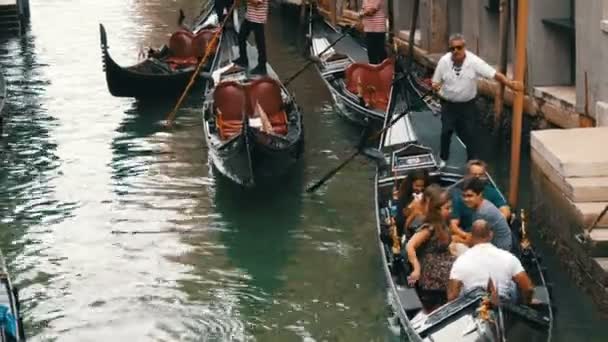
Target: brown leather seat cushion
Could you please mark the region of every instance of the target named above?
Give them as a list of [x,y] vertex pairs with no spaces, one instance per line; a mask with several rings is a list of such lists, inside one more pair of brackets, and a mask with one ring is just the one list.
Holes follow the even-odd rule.
[[248,100],[246,90],[241,84],[231,81],[226,81],[218,84],[215,89],[213,94],[215,111],[217,117],[216,124],[222,139],[227,139],[241,132],[243,120],[243,111],[247,111],[247,104]]
[[345,81],[347,89],[352,93],[362,96],[366,102],[372,108],[377,110],[386,111],[387,109],[394,72],[394,59],[386,59],[380,64],[376,65],[360,63],[352,63],[345,71]]
[[198,59],[204,56],[209,43],[212,39],[213,36],[219,29],[203,29],[195,35],[188,31],[184,30],[177,31],[171,35],[169,42],[169,49],[171,52],[171,57],[166,60],[170,63],[177,64],[197,65]]
[[250,83],[245,85],[232,81],[225,81],[218,84],[215,89],[213,94],[217,120],[217,125],[221,139],[228,139],[234,135],[241,132],[243,117],[243,110],[250,117],[258,116],[254,108],[258,102],[266,114],[272,126],[274,134],[283,135],[287,134],[288,130],[288,122],[286,113],[283,109],[283,103],[281,93],[281,86],[275,79],[268,77],[264,77],[255,80]]
[[255,107],[258,102],[266,114],[273,128],[273,133],[283,135],[287,134],[287,116],[283,108],[283,102],[281,94],[281,87],[277,80],[269,77],[264,77],[255,80],[250,83],[247,88],[248,89],[251,112],[249,112],[251,116],[255,115]]

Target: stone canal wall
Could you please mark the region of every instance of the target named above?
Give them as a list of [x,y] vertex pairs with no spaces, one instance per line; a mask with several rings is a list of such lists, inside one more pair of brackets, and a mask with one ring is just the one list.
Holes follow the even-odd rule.
[[608,203],[608,153],[604,152],[608,144],[608,127],[602,128],[584,128],[568,130],[545,130],[532,132],[531,137],[532,175],[532,227],[537,227],[545,237],[555,248],[562,262],[578,284],[592,295],[602,311],[608,312],[608,213],[597,220]]

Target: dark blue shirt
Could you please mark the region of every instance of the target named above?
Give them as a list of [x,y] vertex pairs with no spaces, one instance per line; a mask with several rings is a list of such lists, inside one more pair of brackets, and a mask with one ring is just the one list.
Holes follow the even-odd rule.
[[[458,184],[451,189],[452,205],[452,219],[460,219],[460,227],[466,232],[470,232],[473,221],[473,215],[474,213],[472,209],[466,206],[462,198],[462,191],[461,184]],[[483,197],[496,206],[497,209],[507,205],[506,201],[497,189],[491,183],[486,183],[483,192]]]

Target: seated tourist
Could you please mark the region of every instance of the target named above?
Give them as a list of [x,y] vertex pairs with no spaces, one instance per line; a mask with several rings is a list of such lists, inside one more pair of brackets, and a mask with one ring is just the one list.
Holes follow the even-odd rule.
[[430,200],[433,195],[437,190],[437,186],[427,186],[423,193],[418,198],[411,202],[408,206],[404,211],[405,215],[404,231],[409,238],[413,233],[417,231],[420,226],[424,223],[426,218],[429,206]]
[[[511,211],[509,206],[503,197],[492,183],[487,178],[487,164],[480,160],[472,160],[467,163],[467,173],[464,179],[475,178],[482,179],[485,183],[483,191],[483,197],[496,206],[508,221],[511,215]],[[461,184],[453,187],[451,191],[453,204],[452,218],[450,226],[454,229],[460,228],[465,231],[469,231],[473,220],[473,212],[470,208],[466,206],[462,200],[462,191]]]
[[[496,247],[491,242],[493,238],[493,231],[485,220],[477,220],[473,222],[472,233],[472,247],[455,260],[450,273],[447,294],[448,301],[456,299],[459,295],[477,287],[487,288],[489,279],[491,279],[500,296],[515,302],[518,297],[526,304],[530,303],[533,293],[533,285],[519,260],[512,254]],[[517,294],[517,288],[519,288],[519,297]]]
[[454,258],[448,250],[451,240],[448,224],[451,208],[451,201],[448,192],[437,185],[430,185],[428,211],[424,223],[408,242],[406,247],[408,259],[414,269],[407,279],[410,287],[418,283],[421,299],[427,311],[431,311],[435,308],[445,303],[448,277]]
[[[511,230],[505,218],[495,205],[490,202],[483,197],[483,190],[485,186],[485,182],[477,178],[468,178],[463,181],[462,188],[462,200],[466,206],[472,210],[473,214],[472,216],[473,220],[483,219],[488,223],[493,232],[493,238],[492,243],[497,247],[511,252],[512,244],[512,235]],[[464,239],[464,242],[470,244],[470,240],[471,234],[463,231],[459,228],[454,229],[452,225],[452,232],[460,238]]]
[[417,170],[409,175],[402,183],[399,189],[399,210],[397,216],[397,226],[401,229],[407,226],[406,221],[408,220],[412,210],[416,211],[420,206],[420,200],[422,199],[424,190],[429,184],[428,171],[424,170]]

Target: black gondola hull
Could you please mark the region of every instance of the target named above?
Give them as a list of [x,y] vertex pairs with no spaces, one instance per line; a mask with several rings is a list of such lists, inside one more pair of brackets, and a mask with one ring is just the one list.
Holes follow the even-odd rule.
[[[105,76],[109,92],[114,96],[119,97],[149,98],[168,97],[176,97],[183,91],[194,73],[194,70],[169,74],[159,74],[135,72],[120,66],[113,60],[106,48],[103,52],[103,57]],[[195,86],[204,88],[205,80],[201,78],[197,78]],[[153,62],[144,61],[145,65]]]
[[[100,36],[103,68],[109,92],[116,97],[152,98],[175,97],[182,93],[195,72],[196,65],[176,70],[171,69],[164,59],[169,56],[165,46],[156,56],[158,58],[148,58],[140,63],[129,67],[120,66],[111,56],[107,40],[107,34],[104,26],[100,24]],[[210,5],[204,8],[201,16],[196,20],[191,30],[195,32],[204,27],[218,25],[217,16]],[[205,87],[205,80],[198,77],[195,81],[195,86]],[[208,70],[213,58],[209,58],[201,73]]]

